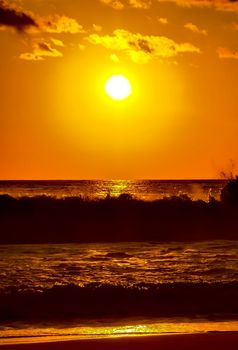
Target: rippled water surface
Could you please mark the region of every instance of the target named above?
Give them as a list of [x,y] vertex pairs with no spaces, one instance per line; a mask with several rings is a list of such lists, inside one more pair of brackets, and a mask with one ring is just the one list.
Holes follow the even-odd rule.
[[[198,243],[128,243],[86,244],[4,245],[0,246],[0,307],[4,310],[1,300],[6,300],[11,311],[9,321],[6,313],[0,324],[0,342],[24,341],[32,339],[53,339],[53,337],[80,337],[152,334],[175,332],[234,331],[238,331],[237,315],[233,314],[233,303],[236,303],[238,274],[238,242],[228,241],[215,241]],[[79,311],[81,298],[89,305],[81,305],[90,312],[90,299],[85,295],[95,295],[96,300],[91,299],[96,308],[100,297],[100,312],[96,317],[67,318],[64,310],[74,310],[76,304]],[[163,298],[174,305],[166,311],[169,318],[164,318],[159,315],[150,317],[146,306],[155,295],[159,298]],[[117,311],[122,307],[134,312],[130,299],[131,291],[139,304],[142,315],[124,319],[118,314],[112,313],[117,304],[121,305]],[[219,302],[216,306],[218,313],[227,308],[221,319],[213,313],[212,322],[209,315],[211,311],[210,307],[213,297]],[[204,301],[203,316],[197,315],[196,304],[201,292]],[[187,317],[178,317],[173,312],[181,306]],[[62,312],[60,321],[55,316],[63,306]],[[110,314],[109,318],[103,319],[104,311]],[[230,295],[230,299],[228,307],[225,298]],[[182,294],[189,290],[187,299]],[[206,293],[212,294],[206,301]],[[18,318],[20,309],[24,313]],[[51,306],[57,300],[56,308]],[[95,284],[100,287],[91,289]],[[162,294],[158,291],[162,285]],[[34,320],[35,312],[39,315]],[[168,298],[163,294],[168,292]],[[116,304],[110,304],[114,299]],[[46,311],[43,315],[41,309]],[[26,319],[22,316],[28,315]]]
[[74,283],[82,286],[94,282],[128,286],[141,283],[148,284],[183,282],[230,282],[238,280],[238,242],[228,241],[218,241],[214,242],[190,243],[124,243],[84,244],[44,245],[22,245],[0,246],[0,288],[16,287],[22,289],[43,289],[51,287],[56,284],[65,284]]

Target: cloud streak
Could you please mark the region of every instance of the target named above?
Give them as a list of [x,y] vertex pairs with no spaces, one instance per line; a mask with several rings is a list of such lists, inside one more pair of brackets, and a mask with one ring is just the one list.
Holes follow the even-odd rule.
[[238,12],[238,0],[155,0],[158,2],[173,2],[177,4],[178,6],[187,7],[197,7],[212,8],[216,10],[227,11],[231,11]]
[[201,53],[199,48],[190,43],[177,43],[171,39],[163,36],[155,36],[143,35],[139,33],[132,33],[126,30],[122,29],[118,29],[113,32],[113,35],[109,35],[101,36],[98,34],[92,34],[86,38],[90,43],[96,45],[100,45],[111,51],[123,51],[133,62],[138,63],[146,63],[154,58],[169,58],[174,57],[180,54],[187,53]]
[[191,23],[187,23],[184,25],[184,29],[185,28],[193,32],[198,34],[207,35],[207,31],[204,29],[202,29],[198,28],[198,26],[190,22]]
[[161,18],[157,18],[158,22],[164,25],[167,25],[168,23],[168,19],[167,18],[159,17]]
[[220,46],[217,50],[218,55],[220,59],[238,59],[238,51],[229,49],[230,48],[221,47]]
[[102,4],[107,5],[111,7],[116,10],[121,10],[125,8],[130,7],[140,9],[146,9],[150,8],[151,4],[152,4],[152,0],[99,0]]

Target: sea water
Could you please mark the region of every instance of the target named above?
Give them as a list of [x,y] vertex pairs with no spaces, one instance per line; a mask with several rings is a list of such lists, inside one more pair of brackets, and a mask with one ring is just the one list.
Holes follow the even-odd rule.
[[45,195],[60,198],[68,196],[80,196],[91,199],[100,198],[104,198],[108,195],[116,197],[123,193],[127,193],[139,199],[150,200],[160,199],[164,197],[172,196],[187,195],[195,200],[197,199],[208,200],[209,196],[219,199],[221,190],[226,182],[225,180],[79,180],[69,181],[71,180],[55,181],[0,181],[0,194],[7,194],[14,197],[25,196],[37,196]]
[[[237,299],[238,295],[238,243],[234,241],[210,241],[206,242],[169,242],[165,243],[149,242],[70,244],[0,245],[0,333],[1,341],[34,337],[75,337],[137,334],[151,334],[177,332],[226,331],[238,331]],[[212,196],[219,200],[221,190],[226,181],[221,180],[210,180],[158,181],[150,180],[122,181],[98,181],[0,181],[0,194],[16,197],[29,197],[45,195],[60,198],[75,196],[92,199],[110,197],[117,197],[124,193],[128,193],[134,197],[148,201],[171,196],[187,195],[194,200],[200,199],[207,201]]]
[[[145,242],[115,243],[17,245],[0,245],[0,301],[7,300],[1,307],[1,321],[0,332],[2,339],[49,336],[90,336],[130,334],[152,334],[156,333],[238,330],[237,314],[227,307],[227,295],[234,299],[237,295],[238,285],[238,242],[230,241],[212,241],[208,242],[178,243],[151,243]],[[171,304],[171,298],[166,295],[172,295],[172,307],[165,308],[161,313],[157,310],[155,314],[147,309],[154,295]],[[4,314],[4,308],[8,302],[13,307],[11,315]],[[209,304],[214,299],[219,299],[217,310],[211,309]],[[202,301],[201,315],[193,306]],[[182,295],[189,291],[190,302]],[[91,308],[92,292],[95,305]],[[93,312],[99,303],[98,313]],[[20,311],[23,306],[23,313],[19,319]],[[183,314],[177,312],[182,306]],[[79,316],[72,311],[79,310]],[[123,308],[128,312],[120,313]],[[55,303],[55,307],[51,307],[51,302]],[[209,294],[212,298],[206,299]]]

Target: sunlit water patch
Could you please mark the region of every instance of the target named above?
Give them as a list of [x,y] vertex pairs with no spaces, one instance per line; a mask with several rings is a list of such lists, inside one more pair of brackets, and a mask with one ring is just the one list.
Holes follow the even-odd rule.
[[9,326],[0,326],[1,335],[0,338],[0,342],[23,341],[25,342],[28,337],[34,340],[35,337],[42,340],[61,337],[64,338],[89,338],[119,336],[132,336],[153,335],[173,333],[190,333],[238,331],[238,321],[215,321],[183,319],[163,319],[155,321],[155,320],[142,319],[132,320],[128,319],[120,322],[113,320],[95,322],[82,323],[80,320],[71,322],[45,324],[35,323],[34,325],[25,323],[14,323]]

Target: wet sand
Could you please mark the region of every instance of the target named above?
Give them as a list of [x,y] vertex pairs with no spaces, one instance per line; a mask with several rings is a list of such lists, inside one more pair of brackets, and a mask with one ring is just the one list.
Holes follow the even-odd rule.
[[178,334],[151,336],[140,336],[92,339],[68,340],[64,340],[48,342],[41,342],[14,344],[0,344],[0,349],[3,350],[78,350],[142,350],[148,349],[153,350],[170,350],[174,349],[179,350],[225,350],[229,349],[230,350],[237,349],[238,339],[238,332],[223,332],[219,333],[213,332],[215,333],[189,334]]

